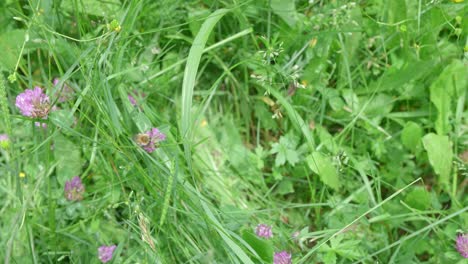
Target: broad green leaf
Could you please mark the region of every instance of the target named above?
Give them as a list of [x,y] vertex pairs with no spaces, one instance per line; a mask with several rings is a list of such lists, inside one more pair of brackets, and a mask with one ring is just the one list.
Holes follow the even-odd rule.
[[57,111],[52,111],[49,115],[49,120],[57,126],[61,128],[67,129],[71,127],[73,125],[74,119],[73,117],[68,110],[55,110]]
[[318,174],[322,182],[332,188],[336,190],[340,187],[340,183],[337,171],[329,157],[327,157],[319,152],[314,152],[306,158],[308,165],[314,173]]
[[406,123],[406,124],[402,131],[401,136],[401,140],[403,145],[407,148],[414,152],[415,152],[417,148],[420,144],[423,132],[423,130],[419,124],[410,121],[410,122]]
[[290,180],[284,179],[286,180],[281,181],[278,186],[277,189],[278,194],[283,195],[287,194],[292,193],[294,192],[294,188],[292,182]]
[[15,67],[17,61],[20,54],[21,48],[25,38],[26,32],[25,30],[12,30],[8,32],[0,35],[0,49],[2,52],[2,56],[0,60],[0,69],[3,68],[9,71],[13,71]]
[[316,129],[318,136],[320,140],[320,143],[324,145],[330,152],[334,153],[334,154],[338,152],[338,147],[333,137],[327,130],[325,127],[318,125],[317,125]]
[[423,136],[423,143],[424,147],[427,152],[430,163],[436,173],[439,177],[439,182],[448,187],[449,182],[450,174],[452,166],[452,157],[453,159],[452,145],[448,137],[449,136],[442,136],[431,133]]
[[452,100],[460,97],[465,93],[467,84],[468,69],[460,60],[454,60],[451,64],[447,66],[439,76],[437,80],[433,82],[430,88],[430,99],[437,109],[438,113],[436,122],[435,123],[435,128],[438,134],[441,135],[447,134],[450,130],[449,118],[452,114],[451,108],[452,104]]
[[408,205],[419,210],[425,210],[429,208],[431,203],[431,198],[429,194],[425,188],[420,186],[416,186],[412,191],[408,193],[404,200]]
[[80,175],[82,166],[82,162],[81,155],[79,147],[62,135],[58,135],[54,141],[54,154],[57,165],[56,171],[58,180],[61,185],[64,185],[65,181],[66,181],[75,176]]
[[242,235],[242,237],[255,251],[266,263],[272,263],[273,259],[274,249],[271,240],[262,239],[257,237],[256,235],[249,231],[244,231]]
[[188,12],[189,26],[190,30],[193,36],[196,36],[201,27],[203,20],[205,20],[210,14],[210,10],[208,9],[199,8],[197,9],[191,9],[189,13]]
[[296,11],[295,2],[294,0],[271,0],[271,7],[274,13],[278,15],[280,17],[291,27],[292,27],[297,23],[298,19],[298,15]]

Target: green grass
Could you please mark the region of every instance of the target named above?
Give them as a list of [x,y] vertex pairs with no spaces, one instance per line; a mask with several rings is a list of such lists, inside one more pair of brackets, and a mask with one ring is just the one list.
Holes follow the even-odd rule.
[[[102,245],[118,245],[111,263],[273,263],[273,252],[286,251],[292,253],[292,263],[467,263],[455,249],[456,234],[468,233],[467,158],[468,153],[467,62],[468,2],[441,0],[296,1],[288,0],[240,1],[188,1],[8,0],[0,6],[0,134],[9,134],[10,142],[0,144],[0,260],[6,263],[100,263],[97,248]],[[14,101],[17,95],[36,86],[43,87],[57,108],[48,115],[46,129],[35,127],[33,119],[22,116]],[[135,142],[135,136],[156,126],[168,137],[154,153],[148,153]],[[78,174],[86,189],[83,201],[71,202],[64,198],[64,183]],[[267,240],[255,237],[254,229],[260,222],[273,226],[273,239]],[[61,103],[56,96],[67,85],[73,89],[72,99]],[[133,106],[126,96],[133,92],[139,106]],[[57,86],[53,85],[54,78],[61,79]]]

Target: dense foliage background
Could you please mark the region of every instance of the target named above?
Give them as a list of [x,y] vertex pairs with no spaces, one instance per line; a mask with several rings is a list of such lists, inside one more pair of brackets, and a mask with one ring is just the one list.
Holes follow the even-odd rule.
[[[293,263],[467,263],[455,249],[456,234],[467,233],[468,117],[467,105],[468,3],[462,0],[363,0],[354,2],[338,0],[259,0],[141,1],[121,0],[4,0],[0,6],[0,132],[8,135],[0,150],[0,257],[5,263],[99,263],[97,247],[117,244],[112,263],[272,263],[274,252],[290,251]],[[23,117],[14,102],[17,95],[36,86],[44,88],[55,107],[45,121]],[[135,141],[134,135],[157,127],[168,136],[154,153],[146,153]],[[64,184],[74,176],[81,177],[86,190],[82,201],[68,201],[64,196]],[[256,238],[254,230],[260,222],[272,226],[273,239]],[[59,100],[58,92],[66,90],[67,100]],[[137,100],[135,107],[128,98],[129,94]],[[44,121],[46,128],[33,125]]]

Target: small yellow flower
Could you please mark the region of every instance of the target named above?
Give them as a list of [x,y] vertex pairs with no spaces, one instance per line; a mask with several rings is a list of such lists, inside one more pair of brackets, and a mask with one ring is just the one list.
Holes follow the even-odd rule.
[[23,172],[20,172],[19,175],[20,178],[25,178],[26,176],[27,175]]
[[114,20],[113,20],[107,25],[108,29],[109,30],[117,32],[117,33],[121,31],[122,28],[121,27],[119,23],[115,18]]
[[457,3],[461,3],[465,1],[463,0],[452,0],[452,2]]
[[205,118],[203,121],[202,119],[200,126],[202,127],[204,127],[208,124]]

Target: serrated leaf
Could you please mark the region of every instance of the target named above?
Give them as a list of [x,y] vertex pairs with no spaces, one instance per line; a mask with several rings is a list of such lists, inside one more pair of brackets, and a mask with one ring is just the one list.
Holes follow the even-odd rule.
[[296,150],[297,143],[296,140],[289,135],[285,135],[287,136],[282,136],[279,141],[280,142],[274,143],[272,144],[272,148],[271,153],[275,154],[276,152],[275,166],[279,166],[284,165],[288,160],[288,163],[294,166],[299,160],[299,154]]
[[308,165],[314,173],[318,174],[322,182],[332,188],[336,190],[340,187],[340,183],[337,171],[329,157],[327,157],[319,152],[314,152],[306,158]]
[[429,161],[435,172],[439,177],[439,182],[446,186],[448,186],[452,164],[453,153],[452,150],[452,145],[448,137],[434,134],[435,133],[431,133],[423,136],[423,144],[426,151],[428,155]]
[[57,163],[56,171],[58,180],[61,185],[64,185],[65,181],[66,181],[75,176],[80,175],[81,171],[82,165],[81,155],[79,147],[62,135],[58,135],[54,141],[54,156]]
[[244,231],[242,235],[242,237],[255,251],[260,257],[263,260],[267,263],[272,263],[273,261],[274,248],[270,240],[262,239],[257,237],[256,235],[249,231]]
[[420,144],[423,132],[423,130],[419,124],[412,122],[408,122],[403,129],[401,135],[401,140],[403,145],[407,148],[414,152],[415,152],[417,148]]

